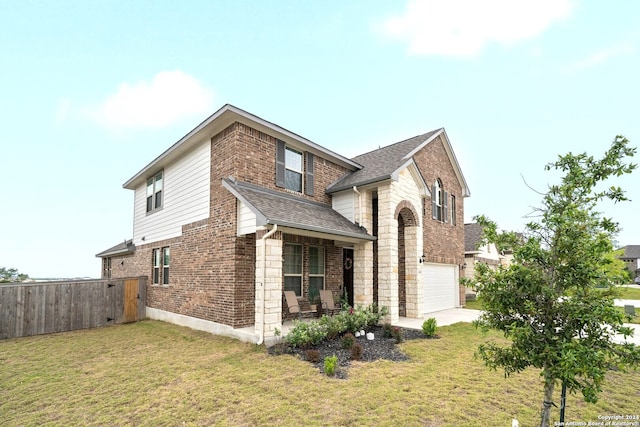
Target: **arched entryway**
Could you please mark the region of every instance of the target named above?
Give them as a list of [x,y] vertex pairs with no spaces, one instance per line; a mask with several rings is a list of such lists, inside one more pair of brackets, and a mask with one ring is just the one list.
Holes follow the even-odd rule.
[[407,233],[407,227],[418,227],[418,215],[411,203],[404,201],[397,206],[396,215],[398,226],[398,303],[398,314],[403,317],[407,316],[407,277],[413,279],[415,275],[413,264],[418,260],[415,260],[416,250],[415,233]]

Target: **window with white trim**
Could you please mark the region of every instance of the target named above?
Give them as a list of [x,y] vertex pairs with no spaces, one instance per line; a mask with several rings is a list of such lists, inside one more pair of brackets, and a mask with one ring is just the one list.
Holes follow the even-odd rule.
[[298,192],[302,192],[302,170],[303,166],[302,157],[302,153],[294,150],[286,146],[285,151],[285,188]]
[[310,152],[304,152],[288,145],[283,141],[277,139],[276,148],[276,186],[307,195],[313,196],[315,183],[314,174],[314,155]]
[[294,291],[297,296],[302,296],[302,274],[303,270],[302,265],[303,261],[302,250],[302,245],[296,244],[284,244],[283,253],[284,251],[284,291]]
[[435,219],[439,221],[443,221],[443,195],[442,184],[440,179],[436,179],[433,186],[432,193],[431,198],[432,196],[432,215],[433,219]]
[[161,209],[163,205],[163,171],[160,171],[153,176],[147,179],[146,200],[146,212],[149,213]]
[[169,284],[169,275],[170,253],[170,249],[169,247],[165,247],[163,248],[162,249],[162,268],[163,266],[162,275],[162,282],[165,286]]
[[160,249],[153,249],[152,252],[152,283],[155,284],[159,284],[160,282],[160,271],[161,253]]
[[[309,248],[309,293],[312,294],[319,295],[319,291],[324,289],[325,277],[325,251],[323,247],[311,246]],[[310,288],[315,288],[318,292],[312,292]]]

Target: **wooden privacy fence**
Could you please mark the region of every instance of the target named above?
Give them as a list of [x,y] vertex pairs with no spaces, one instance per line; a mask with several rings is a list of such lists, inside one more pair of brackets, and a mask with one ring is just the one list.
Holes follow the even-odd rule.
[[112,324],[134,322],[145,318],[147,277],[141,277],[109,280],[92,280],[0,285],[0,339],[4,339],[97,327]]

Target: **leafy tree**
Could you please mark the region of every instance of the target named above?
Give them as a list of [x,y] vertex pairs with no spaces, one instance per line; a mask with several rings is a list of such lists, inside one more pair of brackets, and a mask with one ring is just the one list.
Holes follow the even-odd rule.
[[545,170],[555,169],[563,173],[560,184],[550,186],[525,233],[519,236],[514,233],[497,233],[497,224],[482,216],[475,219],[484,226],[484,235],[487,241],[512,245],[514,252],[513,264],[494,271],[481,264],[477,264],[476,277],[467,283],[475,286],[483,301],[484,311],[475,326],[501,330],[511,342],[507,347],[491,342],[479,346],[476,354],[489,368],[503,368],[506,376],[533,366],[540,369],[544,384],[540,426],[548,427],[555,384],[562,383],[571,392],[581,391],[586,402],[595,402],[606,373],[611,368],[623,369],[640,363],[640,348],[630,343],[616,344],[613,335],[620,334],[626,338],[633,333],[631,329],[623,326],[624,314],[614,307],[615,285],[622,272],[613,263],[612,237],[619,231],[618,225],[595,210],[599,202],[608,199],[618,202],[627,200],[622,189],[614,186],[600,189],[608,179],[630,173],[638,166],[627,161],[636,153],[636,148],[629,147],[627,138],[617,136],[600,160],[584,154],[559,156],[557,161],[546,166]]
[[29,278],[30,277],[26,274],[19,273],[17,269],[11,268],[0,267],[0,283],[21,282]]

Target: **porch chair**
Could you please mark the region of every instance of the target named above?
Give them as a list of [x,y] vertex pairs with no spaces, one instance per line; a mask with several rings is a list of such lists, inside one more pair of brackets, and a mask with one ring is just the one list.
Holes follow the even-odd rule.
[[340,311],[340,307],[335,305],[333,295],[330,290],[320,290],[320,296],[322,308],[326,313],[327,315],[331,314],[332,315]]
[[294,291],[284,291],[285,300],[289,314],[294,315],[298,319],[300,319],[301,314],[307,314],[312,312],[310,311],[302,311],[295,293]]

